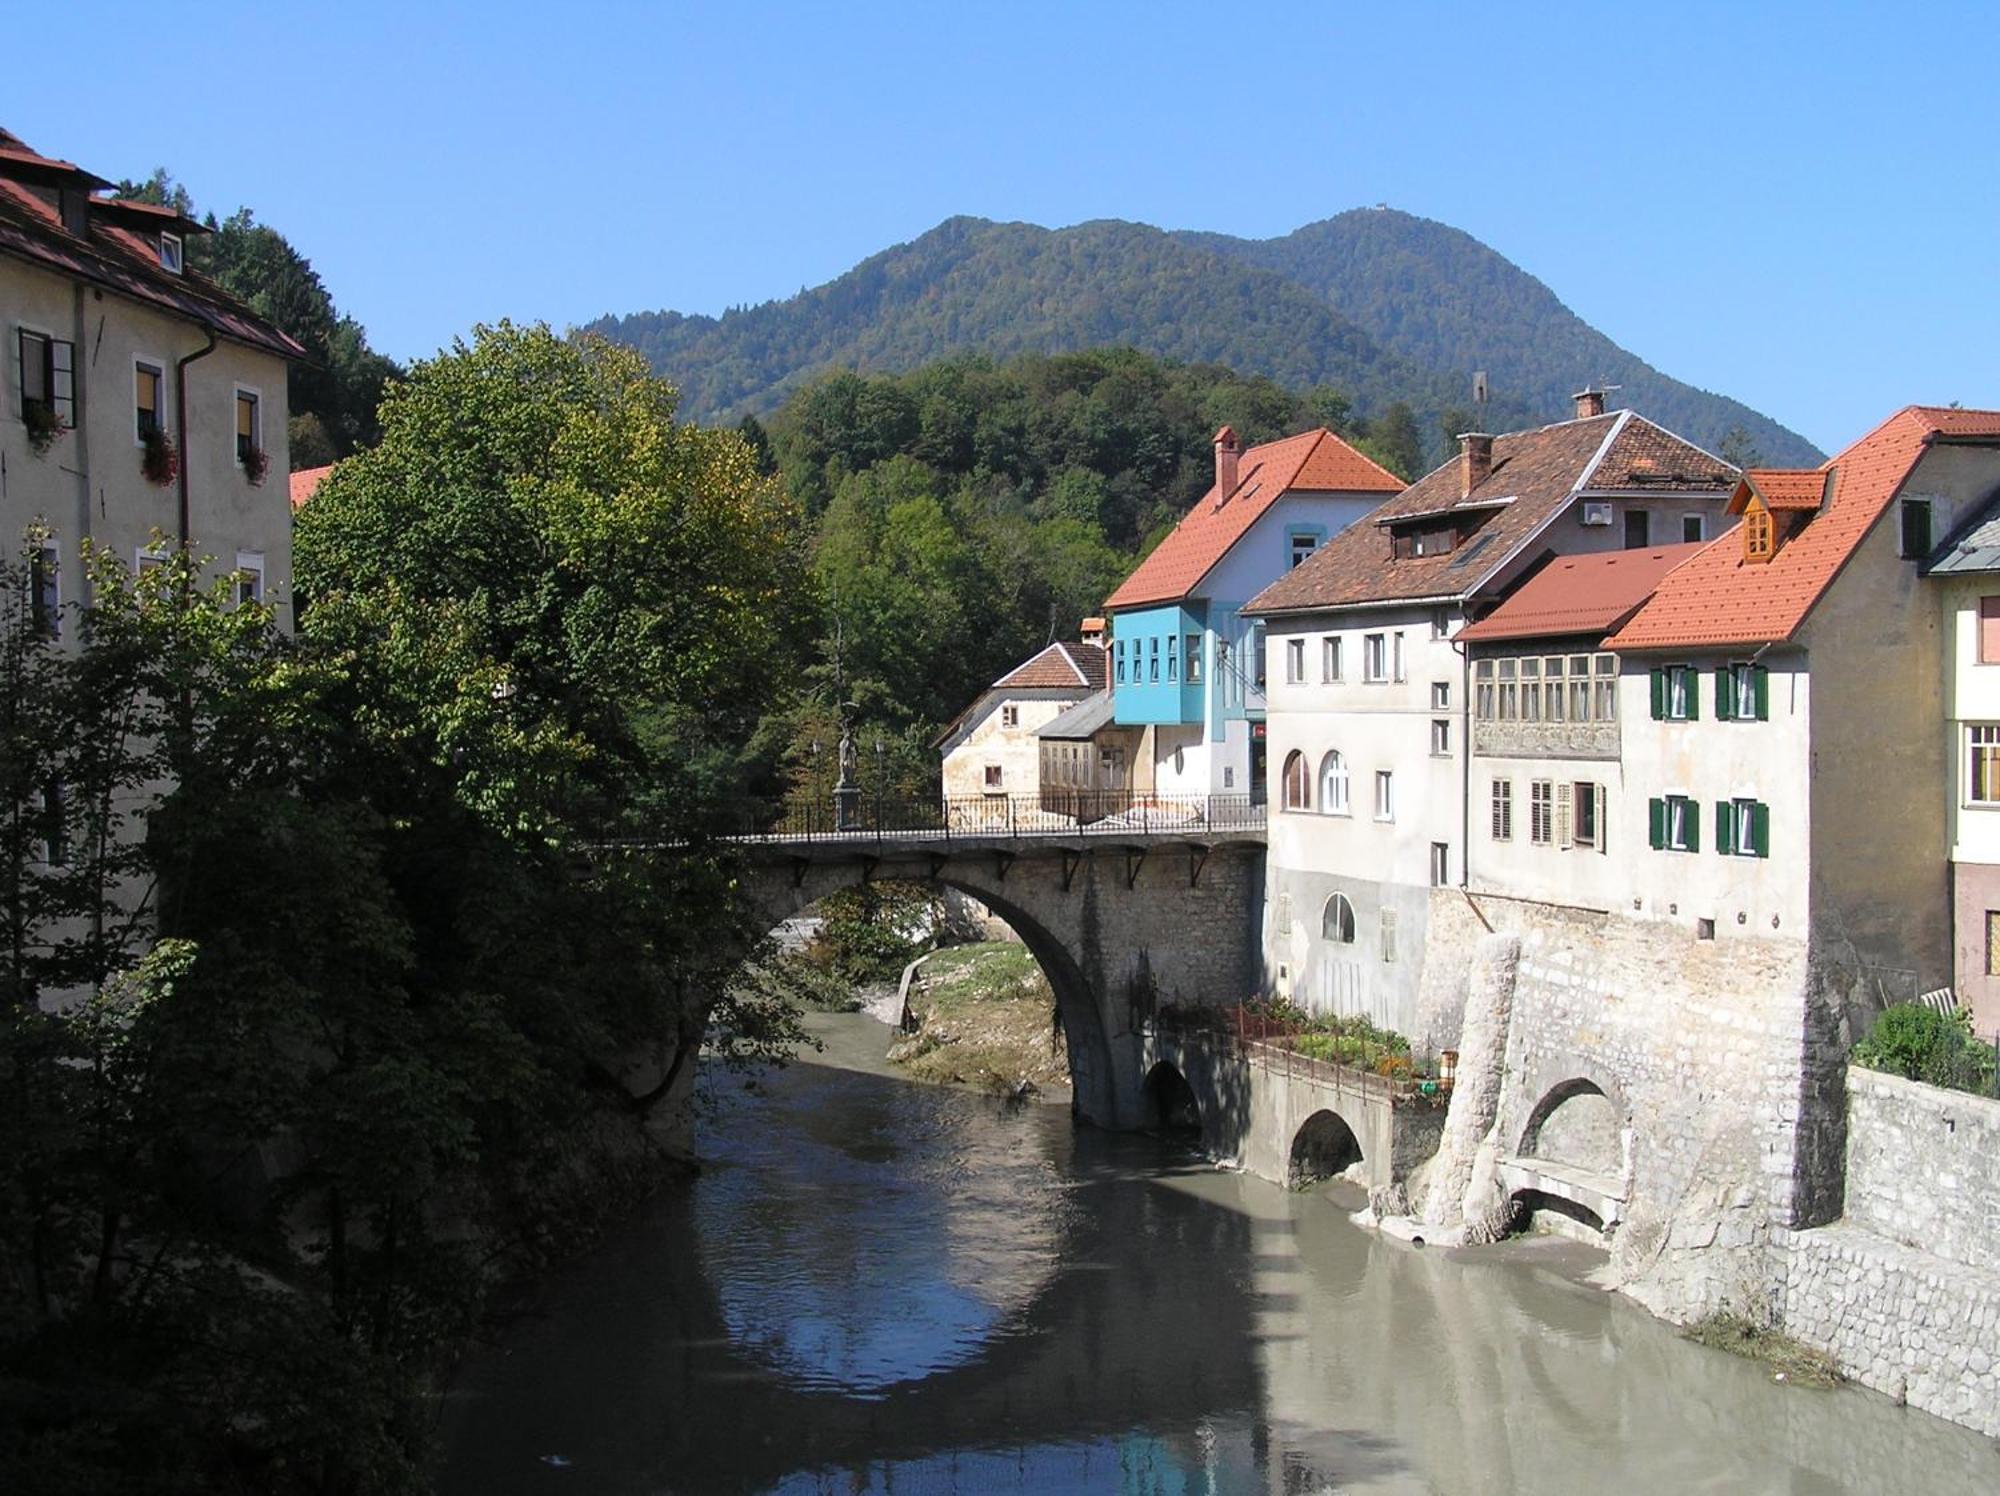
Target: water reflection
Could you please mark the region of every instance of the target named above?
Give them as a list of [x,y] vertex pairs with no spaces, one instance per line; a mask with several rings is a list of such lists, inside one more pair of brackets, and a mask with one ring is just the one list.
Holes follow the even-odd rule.
[[[1073,1131],[1063,1109],[1003,1105],[857,1070],[804,1065],[723,1097],[702,1146],[715,1166],[549,1287],[543,1305],[468,1369],[446,1417],[446,1493],[726,1491],[1527,1491],[1592,1489],[1617,1481],[1637,1491],[1990,1491],[2000,1470],[1992,1443],[1860,1393],[1815,1394],[1771,1385],[1758,1367],[1689,1345],[1626,1304],[1533,1267],[1535,1252],[1463,1257],[1405,1249],[1354,1229],[1331,1201],[1223,1174],[1154,1140]],[[838,1048],[880,1043],[849,1018],[830,1027]]]

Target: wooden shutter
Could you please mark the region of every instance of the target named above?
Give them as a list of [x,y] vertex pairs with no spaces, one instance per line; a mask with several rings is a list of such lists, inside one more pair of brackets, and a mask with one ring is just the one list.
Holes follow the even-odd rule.
[[1736,851],[1733,835],[1733,805],[1731,801],[1722,800],[1715,803],[1715,841],[1717,852],[1729,855]]
[[1699,825],[1700,821],[1698,800],[1690,799],[1686,802],[1687,808],[1685,822],[1687,829],[1687,850],[1692,853],[1700,851]]
[[1555,842],[1558,848],[1565,849],[1573,847],[1573,802],[1574,788],[1572,782],[1558,782],[1555,786],[1554,814],[1555,822]]
[[1596,846],[1600,854],[1608,854],[1608,795],[1607,786],[1600,782],[1593,787],[1596,835]]
[[1769,840],[1769,808],[1764,802],[1757,802],[1752,806],[1751,848],[1755,856],[1762,858],[1768,858]]
[[1694,721],[1699,719],[1699,690],[1700,672],[1691,665],[1686,668],[1686,677],[1685,720]]
[[76,423],[74,360],[74,343],[52,340],[50,344],[49,387],[48,399],[53,413],[66,427],[74,427]]
[[1657,850],[1663,849],[1665,845],[1665,835],[1666,807],[1664,799],[1656,796],[1648,800],[1649,842],[1652,849]]
[[1760,665],[1753,667],[1752,676],[1754,696],[1754,715],[1757,721],[1768,721],[1769,714],[1768,669]]
[[1655,666],[1650,670],[1651,716],[1653,720],[1664,720],[1666,716],[1666,673],[1664,668]]
[[[1720,720],[1728,720],[1737,715],[1734,697],[1734,678],[1731,666],[1725,663],[1717,666],[1714,672],[1715,686],[1716,716]],[[1690,717],[1692,715],[1692,690]],[[1693,682],[1692,677],[1689,683],[1692,689]]]

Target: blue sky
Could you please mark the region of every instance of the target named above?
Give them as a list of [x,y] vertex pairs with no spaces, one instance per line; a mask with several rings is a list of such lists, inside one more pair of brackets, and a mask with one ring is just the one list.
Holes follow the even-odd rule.
[[385,351],[410,358],[501,315],[569,324],[611,310],[709,311],[790,294],[957,213],[1059,225],[1103,216],[1269,237],[1356,205],[1383,202],[1466,229],[1542,279],[1583,317],[1673,376],[1743,398],[1831,449],[1910,400],[2000,406],[2000,189],[1993,168],[2000,94],[1992,85],[1993,7],[1769,4],[1365,5],[664,5],[550,4],[126,5],[17,6],[7,25],[19,56],[63,57],[86,38],[88,66],[11,70],[0,120],[39,148],[115,177],[165,165],[218,212],[246,203],[292,238]]

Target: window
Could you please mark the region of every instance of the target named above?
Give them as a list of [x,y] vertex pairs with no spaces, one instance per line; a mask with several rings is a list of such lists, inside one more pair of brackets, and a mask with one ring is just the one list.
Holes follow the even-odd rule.
[[1767,671],[1763,667],[1747,662],[1738,662],[1717,667],[1715,674],[1716,690],[1716,715],[1720,720],[1755,721],[1768,719]]
[[1716,849],[1725,856],[1768,857],[1768,807],[1752,797],[1738,797],[1716,803]]
[[22,328],[18,335],[20,415],[24,421],[31,419],[30,407],[66,428],[75,426],[74,344]]
[[1188,683],[1198,683],[1202,678],[1202,636],[1197,633],[1191,633],[1185,636],[1185,678]]
[[[1566,657],[1556,656],[1545,659],[1543,663],[1544,684],[1543,707],[1545,720],[1559,724],[1568,718],[1567,701]],[[1577,720],[1588,720],[1585,716]]]
[[1900,554],[1907,558],[1922,558],[1928,556],[1932,546],[1932,504],[1928,499],[1903,499],[1900,506]]
[[1987,940],[1986,963],[1986,975],[1990,977],[2000,976],[2000,911],[1986,911],[1986,936]]
[[1984,664],[2000,663],[2000,596],[1989,596],[1980,598],[1978,618],[1978,662]]
[[1174,683],[1178,678],[1178,634],[1168,635],[1166,642],[1166,680]]
[[1380,912],[1380,937],[1381,959],[1384,963],[1394,963],[1397,958],[1397,923],[1396,914],[1393,909],[1385,908]]
[[1001,765],[988,763],[983,767],[983,789],[989,793],[1003,789],[1003,770]]
[[1430,735],[1430,751],[1433,756],[1449,756],[1451,752],[1450,739],[1450,719],[1432,719]]
[[1355,914],[1350,901],[1343,894],[1337,893],[1329,898],[1324,907],[1322,918],[1322,937],[1329,941],[1342,944],[1353,944],[1356,936]]
[[31,628],[35,637],[47,640],[55,640],[61,637],[59,547],[55,541],[44,541],[31,555],[29,577]]
[[1320,788],[1320,807],[1323,814],[1349,815],[1349,775],[1343,756],[1338,750],[1328,751],[1321,761],[1319,774]]
[[1393,679],[1399,683],[1405,679],[1405,636],[1403,631],[1399,630],[1393,634]]
[[1375,633],[1364,636],[1364,681],[1374,683],[1388,680],[1388,664],[1387,635],[1380,633]]
[[1494,841],[1512,841],[1512,780],[1497,778],[1491,781],[1490,800],[1490,835]]
[[1968,763],[1967,800],[1973,804],[2000,804],[2000,725],[1972,724],[1967,726]]
[[151,548],[142,548],[135,553],[135,574],[141,575],[165,564],[168,558],[166,550]]
[[1430,883],[1432,887],[1443,887],[1449,884],[1449,849],[1447,843],[1433,842],[1430,846]]
[[1433,611],[1430,624],[1431,636],[1432,640],[1442,640],[1447,638],[1449,630],[1449,615],[1447,609],[1439,608]]
[[1541,662],[1537,657],[1520,660],[1519,667],[1521,679],[1520,702],[1521,720],[1527,722],[1539,722],[1542,718]]
[[31,795],[29,804],[33,821],[38,832],[33,851],[34,859],[45,867],[58,868],[67,866],[70,856],[67,821],[65,787],[59,780],[46,780],[39,792]]
[[1322,683],[1337,683],[1343,679],[1342,641],[1338,636],[1327,636],[1322,639]]
[[1586,722],[1591,720],[1591,692],[1590,683],[1591,657],[1586,655],[1567,657],[1567,673],[1570,684],[1570,704],[1569,719],[1573,722]]
[[1266,635],[1262,624],[1253,626],[1250,635],[1250,645],[1254,658],[1254,681],[1256,689],[1261,692],[1265,688],[1267,681]]
[[1504,659],[1498,662],[1499,682],[1498,709],[1498,721],[1513,721],[1518,719],[1519,713],[1518,660]]
[[1017,705],[1007,704],[1001,707],[1001,724],[1003,728],[1015,728],[1019,726],[1019,709]]
[[253,454],[262,449],[260,400],[256,393],[240,389],[236,393],[236,427],[235,460],[240,465],[248,465],[253,459]]
[[1597,721],[1616,721],[1617,712],[1616,703],[1618,668],[1617,656],[1610,654],[1600,654],[1593,657],[1593,709]]
[[1651,673],[1651,715],[1654,720],[1691,721],[1698,718],[1698,681],[1693,667],[1684,665],[1654,667]]
[[1375,818],[1380,821],[1393,821],[1394,815],[1393,776],[1390,770],[1377,770],[1375,776]]
[[1491,660],[1481,660],[1474,666],[1475,690],[1475,716],[1482,721],[1494,720],[1496,708],[1496,690],[1494,682],[1495,662]]
[[1294,531],[1289,538],[1289,568],[1295,568],[1311,557],[1319,546],[1319,538],[1315,533]]
[[1535,845],[1550,845],[1553,839],[1553,783],[1548,780],[1533,780],[1531,784],[1531,797],[1530,842]]
[[1605,850],[1603,815],[1605,787],[1586,781],[1579,781],[1573,784],[1573,811],[1572,816],[1573,844],[1578,847]]
[[1115,642],[1116,676],[1118,683],[1125,683],[1127,679],[1126,643],[1123,639]]
[[1697,543],[1706,539],[1705,530],[1705,516],[1699,513],[1683,514],[1681,522],[1682,530],[1682,539],[1684,543]]
[[1286,680],[1288,684],[1301,684],[1305,677],[1305,641],[1301,639],[1291,639],[1286,642]]
[[1642,509],[1627,509],[1624,518],[1624,546],[1628,549],[1646,548],[1650,543],[1650,513]]
[[1157,683],[1160,679],[1159,637],[1155,636],[1148,640],[1148,653],[1150,664],[1150,681]]
[[183,269],[183,242],[179,235],[163,231],[159,237],[158,253],[161,266],[171,273],[180,274]]
[[1654,849],[1693,852],[1699,851],[1699,818],[1696,802],[1683,795],[1669,795],[1649,800],[1649,843]]
[[164,430],[163,401],[164,378],[162,369],[156,365],[140,362],[135,364],[135,438],[142,444],[148,436]]
[[1744,552],[1746,561],[1756,563],[1768,562],[1775,553],[1775,529],[1772,514],[1760,507],[1754,507],[1745,511],[1743,524]]
[[1448,710],[1451,704],[1451,690],[1449,681],[1434,681],[1431,686],[1431,705],[1433,710]]
[[1309,810],[1311,806],[1310,783],[1306,761],[1302,752],[1295,750],[1288,754],[1284,763],[1282,776],[1283,796],[1283,807],[1288,810]]

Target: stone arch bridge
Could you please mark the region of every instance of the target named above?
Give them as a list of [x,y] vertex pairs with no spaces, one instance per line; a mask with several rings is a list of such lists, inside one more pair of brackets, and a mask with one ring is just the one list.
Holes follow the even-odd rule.
[[1263,894],[1264,807],[1244,800],[1144,809],[1087,822],[1035,816],[983,816],[969,829],[782,831],[739,839],[747,896],[770,928],[835,891],[875,879],[929,881],[960,890],[988,906],[1018,933],[1052,983],[1070,1057],[1076,1114],[1100,1127],[1133,1128],[1147,1125],[1145,1029],[1160,1005],[1238,1003],[1256,989]]

